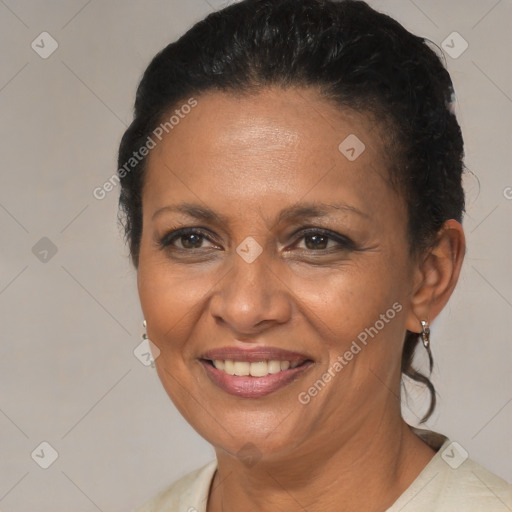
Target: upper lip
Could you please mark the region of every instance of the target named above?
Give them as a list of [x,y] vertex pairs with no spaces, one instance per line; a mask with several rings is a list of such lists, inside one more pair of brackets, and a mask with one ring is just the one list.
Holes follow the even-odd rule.
[[311,359],[306,355],[296,352],[286,350],[275,347],[263,346],[258,346],[247,348],[243,348],[227,346],[215,349],[211,349],[203,353],[199,358],[207,360],[229,360],[251,362],[255,362],[269,360],[275,360],[295,362],[300,362]]

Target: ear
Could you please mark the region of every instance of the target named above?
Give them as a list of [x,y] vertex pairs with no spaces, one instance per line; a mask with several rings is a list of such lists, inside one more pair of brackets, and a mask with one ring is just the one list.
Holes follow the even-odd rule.
[[430,323],[441,311],[448,301],[457,283],[465,253],[465,238],[462,226],[459,222],[452,219],[445,222],[438,234],[435,245],[419,258],[415,271],[414,280],[415,284],[412,292],[411,305],[406,321],[406,328],[412,332],[421,332],[421,320],[426,320]]

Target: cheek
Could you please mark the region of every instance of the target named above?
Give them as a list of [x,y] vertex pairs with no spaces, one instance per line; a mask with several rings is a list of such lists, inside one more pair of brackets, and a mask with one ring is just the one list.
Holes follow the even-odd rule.
[[[311,283],[302,282],[304,297],[310,310],[309,319],[314,323],[313,327],[322,352],[322,366],[319,372],[329,380],[326,386],[337,398],[331,401],[327,400],[328,392],[324,397],[329,405],[320,399],[327,412],[334,414],[338,403],[343,402],[350,408],[381,395],[391,388],[400,372],[402,342],[405,332],[403,311],[406,298],[406,277],[403,273],[404,265],[389,266],[389,260],[380,256],[370,263],[351,266]],[[318,375],[309,383],[314,386]],[[382,385],[384,381],[388,387]]]
[[150,254],[142,249],[137,277],[139,294],[142,310],[148,326],[148,335],[163,352],[181,349],[197,318],[197,314],[213,284],[213,274],[207,271],[193,272],[178,265],[171,265],[161,255]]
[[395,302],[404,300],[406,278],[402,274],[403,265],[397,264],[393,266],[389,265],[386,258],[378,253],[347,264],[337,269],[316,269],[311,276],[297,275],[288,277],[290,287],[296,296],[298,304],[304,304],[304,314],[315,323],[318,331],[326,339],[342,339],[347,341],[347,337],[355,336],[366,328],[374,324]]
[[194,401],[190,400],[190,392],[196,388],[191,364],[197,364],[188,342],[197,324],[199,312],[204,303],[204,299],[212,285],[209,275],[204,273],[200,276],[193,276],[177,267],[171,267],[168,262],[163,262],[153,256],[145,257],[141,255],[138,273],[138,288],[142,310],[147,323],[147,333],[149,338],[160,350],[159,356],[155,359],[156,369],[164,388],[175,405],[184,417],[191,421],[194,416]]
[[[320,396],[314,403],[322,412],[322,417],[339,414],[337,410],[340,403],[345,404],[346,410],[357,410],[362,403],[370,402],[393,388],[394,382],[400,372],[402,340],[405,333],[403,310],[407,291],[403,265],[398,264],[392,269],[388,260],[381,255],[374,255],[372,261],[350,265],[322,276],[317,271],[315,279],[296,279],[298,302],[302,303],[310,330],[310,341],[317,346],[317,353],[321,355],[321,364],[317,373],[311,377],[303,390],[309,397]],[[325,381],[325,390],[317,384],[319,379]],[[322,389],[322,393],[317,393],[317,389]]]

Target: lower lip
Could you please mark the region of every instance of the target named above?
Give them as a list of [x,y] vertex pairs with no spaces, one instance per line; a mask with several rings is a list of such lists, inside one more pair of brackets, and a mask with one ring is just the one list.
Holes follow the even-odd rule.
[[282,371],[262,377],[242,376],[232,376],[216,368],[208,362],[201,360],[201,362],[212,382],[224,391],[232,395],[244,398],[259,398],[270,394],[286,386],[295,380],[310,367],[314,362],[308,361],[295,368]]

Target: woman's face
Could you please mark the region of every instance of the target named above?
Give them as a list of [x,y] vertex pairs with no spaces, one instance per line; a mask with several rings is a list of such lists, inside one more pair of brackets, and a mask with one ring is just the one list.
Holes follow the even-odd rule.
[[415,271],[406,236],[407,214],[403,199],[388,184],[388,158],[382,141],[383,129],[365,115],[337,109],[309,89],[268,89],[253,97],[238,97],[214,91],[197,97],[197,105],[176,124],[149,155],[143,198],[143,226],[137,284],[150,338],[160,350],[155,366],[167,393],[190,424],[219,450],[237,454],[249,447],[267,458],[332,449],[333,438],[342,443],[360,433],[368,438],[391,415],[398,417],[401,349],[407,325],[412,321],[411,301]]

